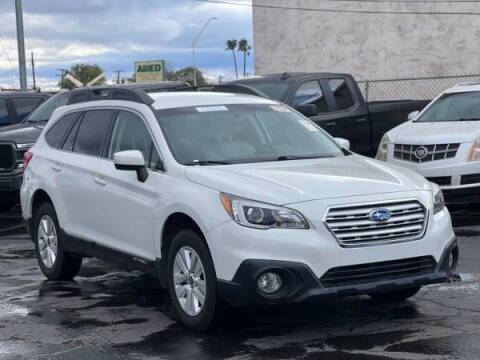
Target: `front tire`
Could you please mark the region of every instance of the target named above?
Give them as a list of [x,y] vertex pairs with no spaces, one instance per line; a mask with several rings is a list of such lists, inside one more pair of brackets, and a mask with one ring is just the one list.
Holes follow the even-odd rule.
[[34,238],[36,256],[42,273],[50,280],[70,280],[77,275],[80,270],[82,261],[81,257],[74,256],[64,251],[64,236],[60,229],[55,210],[51,203],[43,203],[35,213],[32,237]]
[[215,316],[217,304],[216,289],[216,275],[210,253],[202,238],[195,232],[191,230],[182,230],[175,235],[169,250],[167,267],[168,285],[169,293],[178,319],[187,327],[196,331],[203,331],[209,328],[213,322]]
[[401,302],[417,294],[421,287],[414,287],[410,288],[387,292],[369,294],[370,297],[377,301],[384,302],[384,303]]

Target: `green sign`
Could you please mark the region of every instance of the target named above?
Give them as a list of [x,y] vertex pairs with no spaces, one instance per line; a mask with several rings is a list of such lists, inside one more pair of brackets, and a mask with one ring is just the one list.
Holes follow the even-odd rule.
[[164,60],[155,60],[153,61],[143,61],[135,62],[135,74],[137,83],[148,83],[159,82],[164,81],[164,71],[165,73],[164,64]]

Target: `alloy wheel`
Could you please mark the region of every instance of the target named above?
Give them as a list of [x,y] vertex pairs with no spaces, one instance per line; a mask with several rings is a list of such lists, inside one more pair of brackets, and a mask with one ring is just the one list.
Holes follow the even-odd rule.
[[49,269],[53,267],[55,263],[57,256],[57,235],[55,225],[51,217],[45,214],[40,220],[38,227],[37,237],[38,241],[38,248],[39,252],[43,265]]
[[179,249],[175,257],[173,268],[173,282],[177,299],[184,312],[190,316],[197,316],[202,310],[204,306],[206,297],[206,282],[203,264],[197,252],[190,247],[184,246]]

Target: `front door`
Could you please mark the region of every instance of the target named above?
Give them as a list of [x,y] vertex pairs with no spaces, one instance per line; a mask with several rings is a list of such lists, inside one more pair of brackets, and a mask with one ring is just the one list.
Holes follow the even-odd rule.
[[[97,168],[94,180],[94,189],[92,195],[97,199],[94,211],[97,215],[96,226],[101,232],[106,246],[149,260],[154,260],[153,217],[156,201],[156,191],[162,181],[163,175],[161,162],[150,131],[147,124],[141,115],[133,112],[121,110],[116,116],[111,136],[106,152],[106,156]],[[113,161],[114,154],[126,150],[139,150],[144,156],[149,175],[145,182],[139,182],[135,171],[116,170]]]

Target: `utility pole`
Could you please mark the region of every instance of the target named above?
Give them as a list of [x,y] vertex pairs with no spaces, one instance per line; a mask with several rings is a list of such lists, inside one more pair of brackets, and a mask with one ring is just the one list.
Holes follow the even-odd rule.
[[58,75],[56,76],[61,78],[60,88],[63,89],[65,75],[66,75],[68,71],[67,69],[60,68],[56,70],[61,72],[59,73],[61,74],[56,74]]
[[27,91],[26,66],[25,52],[24,39],[23,19],[22,0],[15,0],[16,14],[17,39],[18,49],[19,68],[20,82],[20,87],[22,91]]
[[33,90],[36,90],[36,83],[35,70],[34,55],[32,51],[31,53],[31,63],[32,69],[33,85]]
[[121,70],[114,70],[113,72],[117,74],[117,77],[116,84],[120,84],[120,73],[122,73],[125,71]]

